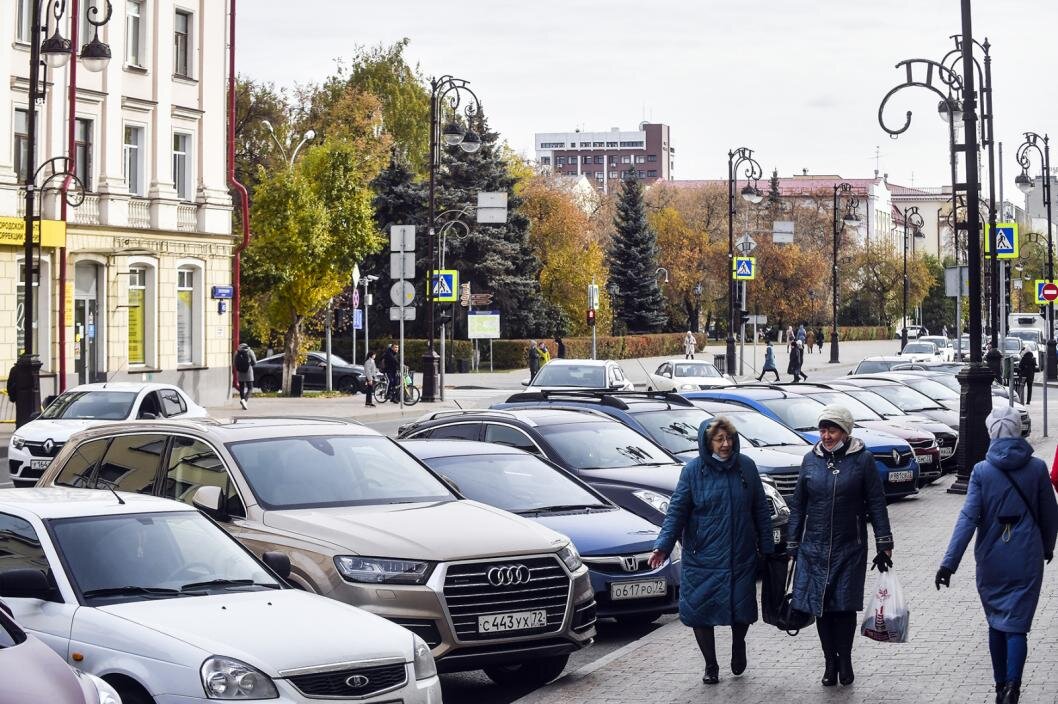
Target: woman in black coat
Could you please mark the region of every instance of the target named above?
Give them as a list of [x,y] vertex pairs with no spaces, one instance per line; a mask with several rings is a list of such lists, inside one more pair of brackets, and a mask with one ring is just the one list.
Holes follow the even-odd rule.
[[893,539],[888,518],[884,491],[873,457],[860,440],[851,436],[854,423],[851,413],[840,405],[827,405],[818,419],[820,440],[804,458],[790,508],[788,549],[795,563],[792,604],[795,609],[814,614],[825,661],[822,685],[833,686],[839,679],[844,686],[854,681],[851,654],[857,623],[857,611],[862,611],[867,558],[867,521],[872,524],[877,550],[874,564],[882,573],[892,566]]

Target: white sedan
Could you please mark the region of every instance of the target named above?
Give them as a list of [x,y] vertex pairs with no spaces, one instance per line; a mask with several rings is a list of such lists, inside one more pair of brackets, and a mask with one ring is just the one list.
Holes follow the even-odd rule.
[[323,700],[344,702],[428,704],[441,701],[440,687],[430,649],[422,639],[390,621],[335,600],[291,588],[282,579],[289,570],[289,559],[281,553],[264,553],[264,563],[192,506],[146,495],[82,489],[0,489],[0,554],[17,554],[18,560],[0,560],[0,593],[22,626],[84,672],[103,678],[117,690],[124,704],[206,704],[218,700],[266,700],[280,704],[309,704]]
[[682,391],[699,390],[731,385],[735,383],[731,378],[720,373],[714,365],[705,361],[678,359],[671,359],[661,363],[654,373],[650,374],[649,383],[651,390],[666,391]]
[[524,379],[521,383],[530,391],[597,390],[609,390],[630,391],[634,390],[634,385],[624,374],[620,365],[611,360],[571,359],[553,359],[539,369],[536,375],[530,379]]
[[9,440],[8,455],[11,478],[16,487],[33,485],[72,434],[85,428],[106,423],[139,419],[188,418],[207,417],[208,411],[196,403],[181,389],[173,385],[158,383],[118,382],[86,384],[71,388],[51,401],[37,418],[18,429]]
[[921,341],[908,342],[900,352],[899,356],[911,362],[936,362],[945,361],[944,355],[933,342]]

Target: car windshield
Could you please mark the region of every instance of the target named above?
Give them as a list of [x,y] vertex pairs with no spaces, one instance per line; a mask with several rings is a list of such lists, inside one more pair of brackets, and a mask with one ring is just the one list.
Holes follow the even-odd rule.
[[767,447],[793,445],[797,446],[809,444],[802,437],[780,423],[760,413],[753,411],[734,411],[721,413],[731,420],[740,436],[748,441],[753,447]]
[[198,512],[192,511],[107,515],[48,520],[49,526],[66,564],[70,578],[90,606],[121,602],[200,595],[238,590],[275,589],[280,587],[276,580],[228,534]]
[[908,354],[936,354],[936,348],[933,343],[925,342],[917,342],[915,343],[909,343],[903,348],[903,353]]
[[456,485],[459,491],[467,498],[518,514],[539,513],[563,509],[584,508],[608,509],[612,507],[562,472],[534,456],[526,454],[497,454],[493,455],[469,455],[432,458],[425,460],[430,467]]
[[589,388],[597,389],[606,388],[606,377],[604,367],[597,365],[562,364],[558,365],[546,364],[531,381],[531,386],[551,386]]
[[634,418],[644,426],[652,439],[667,450],[675,454],[698,450],[698,433],[700,425],[708,422],[713,418],[712,414],[697,408],[688,408],[636,413]]
[[721,377],[719,371],[711,364],[704,362],[678,362],[674,364],[674,377]]
[[856,367],[854,374],[866,374],[882,372],[886,372],[890,370],[893,365],[897,363],[893,361],[863,360]]
[[46,419],[123,420],[128,418],[137,397],[137,392],[95,390],[91,391],[70,391],[62,394],[44,409],[39,418]]
[[608,422],[587,422],[554,424],[538,426],[537,430],[556,451],[564,462],[571,467],[579,469],[603,469],[650,465],[674,464],[676,462],[649,439],[616,421]]
[[384,436],[320,436],[268,438],[230,443],[228,447],[255,496],[264,508],[271,510],[281,509],[451,501],[456,498],[438,479],[391,440]]
[[902,411],[909,413],[925,410],[935,410],[944,408],[921,393],[901,384],[881,384],[876,386],[871,386],[870,390],[888,400]]
[[941,401],[948,400],[958,400],[960,396],[959,392],[954,390],[943,384],[935,380],[927,378],[923,378],[904,381],[908,386],[935,400]]
[[1021,349],[1021,339],[1017,337],[1005,337],[1003,341],[1003,350],[1006,352],[1019,352]]
[[875,412],[885,418],[897,417],[907,415],[906,413],[883,397],[871,391],[865,390],[848,390],[843,393],[861,402]]
[[1012,330],[1008,331],[1008,336],[1020,338],[1020,339],[1029,341],[1038,342],[1040,337],[1038,330],[1034,329],[1029,329],[1027,330]]
[[760,402],[778,415],[784,424],[799,431],[811,431],[816,430],[820,412],[824,404],[809,398],[797,397],[764,400]]
[[949,342],[948,338],[931,336],[922,338],[922,342],[929,342],[935,344],[939,348],[948,346]]
[[871,421],[884,420],[881,416],[871,408],[859,400],[846,393],[837,391],[823,392],[812,391],[811,396],[812,398],[825,404],[835,404],[843,406],[852,413],[854,421],[858,422],[863,421]]

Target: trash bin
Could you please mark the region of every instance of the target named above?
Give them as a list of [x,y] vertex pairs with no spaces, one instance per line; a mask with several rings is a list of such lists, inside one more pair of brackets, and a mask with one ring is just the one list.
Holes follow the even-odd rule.
[[293,374],[291,380],[290,397],[295,398],[303,397],[304,385],[304,375],[300,374]]
[[457,360],[457,373],[468,373],[470,370],[470,360],[461,358]]
[[713,354],[713,364],[722,375],[727,374],[726,365],[726,354]]

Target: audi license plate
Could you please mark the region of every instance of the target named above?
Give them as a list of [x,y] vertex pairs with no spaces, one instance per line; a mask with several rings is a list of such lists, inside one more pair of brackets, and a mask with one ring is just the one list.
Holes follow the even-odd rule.
[[610,588],[610,595],[612,600],[622,600],[659,597],[667,594],[667,585],[665,580],[652,580],[646,581],[611,583]]
[[924,455],[919,455],[915,457],[920,465],[925,464],[933,464],[933,456],[928,454]]
[[487,633],[529,630],[547,627],[547,614],[545,609],[528,611],[499,614],[478,617],[478,633]]
[[954,454],[954,447],[939,447],[940,455],[942,459],[947,458]]
[[889,483],[894,483],[907,482],[913,479],[913,471],[895,471],[889,473],[888,477]]
[[51,461],[50,459],[31,459],[30,462],[30,468],[34,470],[45,470],[50,465]]

